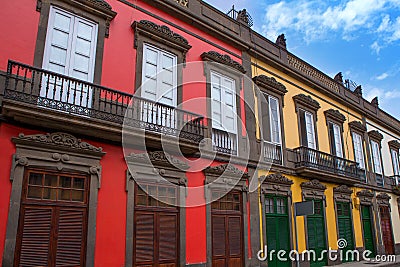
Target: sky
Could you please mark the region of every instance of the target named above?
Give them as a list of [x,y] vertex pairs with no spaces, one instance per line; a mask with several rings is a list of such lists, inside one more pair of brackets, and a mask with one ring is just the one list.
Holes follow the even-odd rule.
[[306,0],[287,0],[283,1],[271,0],[204,0],[221,11],[228,12],[234,4],[236,10],[247,9],[254,22],[253,30],[262,34],[273,42],[280,33],[285,33],[288,50],[333,78],[337,72],[342,72],[344,79],[349,79],[362,87],[364,98],[370,101],[378,95],[380,108],[399,119],[400,119],[400,0],[328,0],[324,1]]

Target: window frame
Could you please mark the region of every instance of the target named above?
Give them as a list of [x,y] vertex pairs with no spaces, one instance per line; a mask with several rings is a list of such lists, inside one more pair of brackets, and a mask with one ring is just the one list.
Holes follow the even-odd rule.
[[45,54],[46,37],[48,33],[48,27],[50,15],[50,11],[52,6],[74,15],[93,22],[97,24],[97,36],[93,68],[93,77],[92,82],[96,84],[101,84],[102,68],[105,38],[109,38],[109,30],[111,22],[117,14],[115,11],[113,11],[110,5],[104,1],[90,1],[76,0],[79,4],[74,5],[62,0],[50,0],[48,1],[40,1],[36,9],[40,13],[37,37],[36,40],[34,58],[34,67],[42,68],[44,60]]
[[[346,120],[346,118],[339,110],[329,109],[325,111],[324,112],[327,126],[328,132],[329,141],[331,154],[338,157],[342,158],[346,158],[345,153],[345,149],[343,137],[343,133],[344,129],[343,125]],[[339,132],[338,133],[340,140],[336,140],[336,136],[335,129]],[[338,149],[340,149],[341,155],[342,156],[338,156]],[[340,142],[340,148],[336,147],[338,142]]]

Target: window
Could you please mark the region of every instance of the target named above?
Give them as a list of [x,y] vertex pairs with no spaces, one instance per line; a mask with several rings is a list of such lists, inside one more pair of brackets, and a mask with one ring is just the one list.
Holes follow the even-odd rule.
[[352,134],[353,140],[354,152],[355,156],[355,160],[359,165],[360,168],[364,170],[365,170],[365,162],[363,146],[363,140],[360,134],[353,132]]
[[302,146],[305,146],[312,149],[316,149],[316,141],[314,123],[314,115],[311,113],[307,111],[301,109],[300,112],[300,125],[302,141]]
[[149,44],[144,44],[143,66],[141,96],[147,99],[164,104],[174,107],[177,105],[177,93],[176,89],[177,83],[177,57],[174,55]]
[[396,185],[399,184],[400,169],[399,162],[399,157],[398,150],[394,149],[391,149],[392,162],[393,166],[393,173],[394,177],[393,177],[395,181]]
[[380,152],[380,148],[379,144],[375,141],[372,140],[371,143],[372,155],[374,168],[374,172],[381,175],[382,174],[381,157]]
[[231,154],[237,154],[237,123],[235,81],[231,78],[211,70],[211,109],[212,113],[213,141],[214,149],[220,152]]
[[332,154],[337,155],[335,156],[339,157],[343,158],[343,150],[342,141],[341,128],[338,124],[330,122],[328,123],[331,141],[332,150]]

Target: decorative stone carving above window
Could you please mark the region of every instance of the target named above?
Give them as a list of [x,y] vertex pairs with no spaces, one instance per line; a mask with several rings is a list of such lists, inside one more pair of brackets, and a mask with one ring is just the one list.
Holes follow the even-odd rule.
[[339,124],[343,124],[346,120],[346,119],[345,115],[344,115],[337,110],[331,109],[324,111],[325,116],[328,122],[328,120],[335,122]]
[[369,138],[373,140],[378,142],[379,144],[382,141],[383,137],[383,136],[379,131],[375,130],[372,130],[368,132],[368,134]]
[[306,182],[302,182],[300,186],[301,186],[302,190],[303,197],[306,199],[321,199],[325,200],[325,195],[324,193],[326,189],[326,187],[324,184],[320,183],[320,181],[316,179]]
[[230,164],[222,164],[222,165],[210,167],[210,166],[203,170],[206,176],[205,186],[206,185],[205,189],[207,192],[207,188],[233,189],[234,188],[246,192],[248,191],[248,186],[247,188],[246,182],[249,177],[248,173],[240,170],[234,166]]
[[[93,14],[100,17],[104,18],[106,21],[106,26],[105,37],[109,37],[109,29],[110,23],[114,18],[117,14],[114,10],[113,12],[111,5],[109,4],[104,0],[57,0],[63,2],[64,2],[72,6]],[[41,11],[43,5],[42,0],[37,0],[36,10]]]
[[238,71],[244,73],[246,73],[246,71],[242,65],[238,62],[234,60],[228,55],[223,55],[215,51],[208,51],[210,52],[205,52],[201,54],[201,57],[203,61],[209,61],[219,63],[225,65]]
[[164,25],[159,25],[153,22],[146,20],[137,21],[133,22],[131,26],[135,32],[134,41],[134,49],[138,48],[139,44],[139,37],[142,35],[173,48],[178,50],[183,53],[183,62],[186,62],[186,53],[193,47],[189,43],[184,37],[179,34],[172,31],[168,26]]
[[133,153],[126,157],[128,163],[145,164],[147,164],[153,166],[159,166],[163,167],[176,168],[180,170],[185,171],[189,168],[189,165],[185,162],[184,162],[165,152],[161,151],[155,151],[151,152],[138,154]]
[[347,186],[345,185],[341,185],[333,189],[335,202],[336,201],[352,202],[351,201],[351,195],[353,192],[354,191]]
[[257,85],[261,87],[261,89],[267,89],[267,91],[271,91],[282,96],[286,94],[288,92],[285,86],[281,83],[277,81],[276,80],[274,77],[269,77],[265,75],[258,75],[253,78],[253,80],[255,83]]
[[389,147],[395,149],[399,150],[400,148],[400,143],[396,140],[392,140],[388,142]]
[[293,97],[296,107],[296,111],[298,111],[299,108],[305,108],[308,110],[314,111],[315,112],[320,109],[320,105],[318,101],[314,100],[311,96],[307,96],[303,94],[299,94]]
[[360,200],[360,204],[365,205],[372,205],[373,203],[374,193],[372,191],[364,189],[364,190],[357,192],[356,195]]
[[291,186],[293,183],[293,181],[289,179],[285,176],[280,173],[276,173],[265,176],[261,176],[260,179],[262,183],[261,187],[264,194],[275,195],[292,196],[291,190]]
[[376,198],[378,206],[389,206],[390,208],[390,199],[391,199],[390,195],[389,195],[385,193],[381,193],[377,195]]
[[356,121],[351,121],[350,123],[349,121],[349,126],[351,130],[357,132],[362,135],[367,131],[367,130],[366,126],[361,123],[362,122]]

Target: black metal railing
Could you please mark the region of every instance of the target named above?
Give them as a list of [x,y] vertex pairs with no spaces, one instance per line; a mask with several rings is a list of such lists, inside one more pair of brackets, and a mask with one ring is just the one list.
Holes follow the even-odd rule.
[[296,157],[295,167],[304,167],[317,169],[319,170],[341,175],[358,179],[361,179],[361,171],[359,167],[358,168],[358,163],[342,158],[326,153],[305,147],[299,147],[294,150]]
[[375,173],[375,177],[376,183],[378,186],[382,186],[383,188],[384,184],[384,176],[381,174],[379,174]]
[[204,122],[203,117],[197,114],[115,90],[60,74],[9,60],[5,84],[4,99],[7,99],[34,105],[38,107],[86,117],[93,118],[130,126],[135,128],[139,128],[179,137],[198,142],[204,138]]
[[273,163],[274,164],[282,164],[282,148],[281,144],[275,144],[265,141],[264,140],[263,147],[263,155],[264,161]]
[[395,175],[388,177],[390,182],[390,184],[391,186],[395,186],[400,185],[400,175]]
[[213,150],[222,153],[236,155],[237,153],[237,139],[235,134],[229,133],[225,131],[217,129],[212,129],[212,134]]

